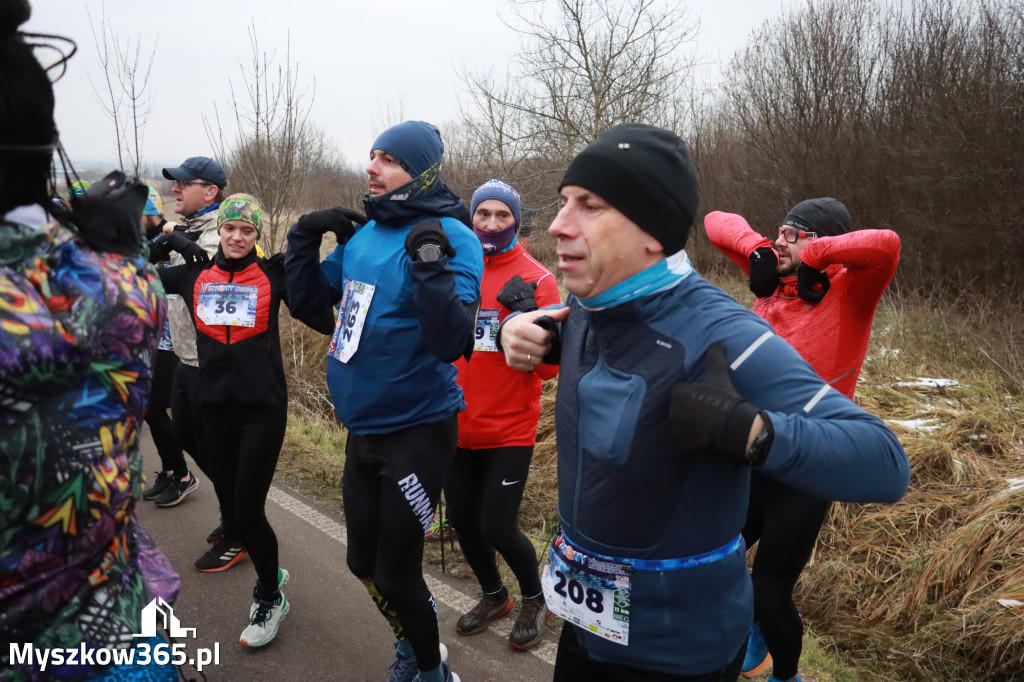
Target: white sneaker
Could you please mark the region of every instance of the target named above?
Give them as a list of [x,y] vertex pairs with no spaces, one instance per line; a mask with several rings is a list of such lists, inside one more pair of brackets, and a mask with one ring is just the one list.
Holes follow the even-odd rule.
[[279,590],[277,598],[273,601],[257,600],[250,623],[240,636],[240,643],[245,646],[254,647],[264,646],[274,639],[282,622],[290,609],[290,605],[283,592]]
[[[290,573],[287,569],[278,567],[278,590],[283,589],[290,579]],[[254,601],[250,608],[249,618],[252,619],[259,605],[258,599],[256,597],[256,592],[254,589]]]

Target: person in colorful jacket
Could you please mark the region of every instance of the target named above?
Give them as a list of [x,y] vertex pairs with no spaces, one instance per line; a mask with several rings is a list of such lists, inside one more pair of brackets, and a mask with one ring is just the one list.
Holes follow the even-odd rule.
[[[139,220],[146,189],[115,172],[70,202],[74,213],[53,200],[50,166],[57,144],[52,86],[26,39],[37,45],[41,36],[23,37],[16,28],[30,17],[28,2],[5,2],[0,7],[0,417],[0,681],[61,680],[173,682],[179,678],[175,667],[151,663],[156,647],[169,645],[164,637],[141,637],[141,611],[156,596],[172,601],[181,582],[137,522],[135,510],[143,485],[139,434],[151,382],[151,366],[166,313],[165,297],[155,272],[146,262]],[[175,585],[170,591],[149,594],[153,576],[146,567],[160,564]],[[114,663],[114,657],[133,657],[134,664]],[[150,657],[150,665],[140,664],[144,654]],[[107,220],[116,213],[124,220]]]
[[[327,360],[327,381],[334,407],[348,433],[342,488],[348,539],[347,564],[366,588],[397,637],[390,682],[446,682],[459,679],[441,656],[436,608],[422,573],[424,534],[429,529],[457,443],[457,413],[466,407],[452,361],[472,352],[483,265],[480,241],[457,217],[465,211],[462,200],[443,183],[440,173],[444,147],[437,127],[422,121],[407,121],[383,131],[373,143],[367,168],[370,189],[363,202],[368,219],[347,209],[334,208],[303,215],[288,233],[287,271],[292,314],[318,314],[338,303],[339,313]],[[321,263],[321,238],[326,231],[334,231],[338,245]]]
[[548,608],[565,620],[553,679],[718,681],[737,679],[753,614],[753,596],[742,534],[753,469],[816,496],[862,502],[895,502],[906,492],[911,469],[897,437],[879,420],[830,387],[767,323],[695,273],[683,249],[699,198],[696,171],[683,140],[669,131],[638,124],[621,124],[604,132],[571,162],[560,184],[561,209],[548,230],[558,241],[557,254],[569,305],[508,316],[498,338],[510,367],[531,372],[540,362],[560,362],[556,415],[560,532],[552,543],[541,579]]
[[[900,256],[900,239],[893,230],[854,230],[851,217],[844,204],[833,198],[818,198],[799,202],[784,218],[774,242],[756,232],[740,215],[715,211],[704,217],[705,230],[712,243],[743,270],[757,299],[753,309],[814,368],[818,375],[839,392],[852,399],[869,342],[874,315],[882,295],[894,275]],[[775,664],[770,682],[800,679],[797,670],[802,648],[803,625],[791,593],[814,548],[821,527],[831,506],[831,500],[811,495],[755,471],[751,483],[751,500],[743,535],[748,546],[759,543],[752,571],[755,600],[755,614],[742,675],[756,676]]]
[[[173,234],[169,244],[187,261],[185,265],[159,270],[168,293],[177,294],[192,314],[197,332],[198,380],[202,388],[197,406],[203,415],[208,445],[215,451],[213,480],[220,505],[225,536],[239,538],[251,557],[258,576],[248,626],[243,630],[239,643],[253,647],[267,645],[276,635],[291,606],[281,589],[289,578],[289,572],[279,566],[277,537],[265,514],[265,505],[284,438],[287,419],[287,391],[280,346],[278,319],[280,303],[288,304],[282,254],[267,260],[258,256],[254,246],[261,233],[262,209],[254,197],[235,193],[221,203],[216,218],[221,241],[214,259],[208,262],[205,249],[181,234]],[[329,320],[319,331],[330,331]]]
[[448,518],[457,533],[463,553],[484,592],[480,602],[457,621],[456,633],[469,636],[484,631],[490,622],[512,611],[514,601],[503,584],[494,555],[499,552],[515,574],[523,597],[521,610],[508,639],[512,649],[528,649],[541,641],[546,610],[539,579],[537,555],[532,542],[518,527],[518,514],[531,462],[539,417],[542,381],[556,376],[557,366],[539,365],[531,374],[509,369],[495,342],[500,322],[512,311],[533,311],[540,305],[558,304],[561,299],[555,276],[525,251],[517,238],[521,214],[520,194],[513,188],[500,180],[490,180],[475,191],[471,201],[472,228],[482,244],[485,265],[473,358],[457,360],[458,382],[464,391],[467,409],[459,414],[458,448],[445,488]]

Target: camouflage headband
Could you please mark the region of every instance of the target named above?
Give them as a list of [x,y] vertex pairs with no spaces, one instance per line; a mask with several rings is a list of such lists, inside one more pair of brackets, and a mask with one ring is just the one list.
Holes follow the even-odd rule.
[[256,229],[258,234],[262,237],[262,208],[256,199],[250,195],[244,194],[232,194],[220,204],[217,223],[218,228],[225,223],[234,220],[240,220],[252,224]]

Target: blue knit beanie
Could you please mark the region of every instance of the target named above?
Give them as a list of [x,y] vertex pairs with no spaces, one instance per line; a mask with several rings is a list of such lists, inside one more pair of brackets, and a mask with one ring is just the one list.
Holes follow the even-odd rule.
[[440,161],[445,150],[438,128],[432,124],[420,121],[406,121],[383,131],[374,142],[371,150],[381,150],[396,159],[414,179]]
[[507,205],[514,216],[516,232],[519,230],[521,217],[521,201],[519,192],[506,183],[496,179],[492,179],[481,185],[474,193],[471,200],[470,216],[474,215],[479,204],[488,199],[495,199]]

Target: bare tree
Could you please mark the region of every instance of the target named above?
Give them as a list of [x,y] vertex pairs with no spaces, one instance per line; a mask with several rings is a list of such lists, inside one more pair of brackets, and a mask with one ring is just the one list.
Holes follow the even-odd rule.
[[237,129],[233,141],[227,141],[217,112],[215,124],[204,118],[208,136],[219,155],[231,168],[231,186],[256,195],[264,209],[263,247],[270,254],[277,252],[283,246],[284,228],[293,216],[311,173],[322,166],[332,153],[332,144],[308,116],[316,93],[313,89],[300,88],[298,66],[291,62],[289,41],[283,64],[277,64],[274,53],[261,52],[254,25],[249,30],[252,53],[250,61],[240,65],[243,78],[244,94],[238,94],[231,82],[231,108]]
[[607,128],[622,122],[642,122],[674,129],[681,128],[680,94],[692,71],[693,62],[682,57],[680,47],[695,36],[696,22],[691,22],[681,3],[666,4],[660,0],[512,0],[513,17],[506,23],[521,36],[522,46],[505,75],[467,73],[462,77],[471,99],[462,112],[467,149],[481,174],[501,177],[514,183],[541,223],[554,209],[554,183],[572,157]]
[[134,176],[139,177],[142,170],[142,144],[144,129],[151,105],[151,94],[148,89],[149,79],[156,51],[155,42],[147,60],[144,60],[141,37],[137,35],[134,41],[117,37],[107,21],[103,7],[98,29],[87,7],[90,25],[104,75],[103,91],[90,80],[95,96],[113,123],[119,166],[122,170],[130,170]]
[[679,4],[665,6],[654,0],[512,0],[515,19],[509,24],[523,38],[523,48],[514,59],[509,76],[503,81],[491,76],[470,76],[465,79],[478,114],[491,123],[498,147],[522,141],[547,155],[569,158],[607,128],[621,122],[646,122],[667,127],[676,127],[674,104],[693,65],[679,56],[678,49],[695,35],[695,26]]

